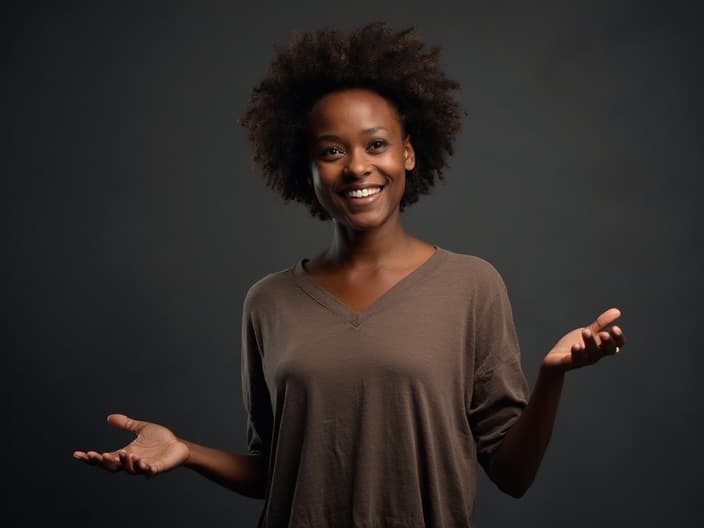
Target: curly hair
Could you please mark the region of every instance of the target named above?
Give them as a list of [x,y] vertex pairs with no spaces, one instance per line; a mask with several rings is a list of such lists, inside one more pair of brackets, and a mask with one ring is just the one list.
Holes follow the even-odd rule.
[[451,91],[459,89],[459,83],[448,78],[438,66],[439,47],[427,48],[422,38],[411,28],[396,32],[386,23],[376,22],[357,29],[346,35],[331,29],[296,34],[286,47],[276,46],[276,54],[267,76],[252,91],[248,107],[240,122],[248,131],[248,137],[253,149],[253,163],[261,169],[267,186],[281,194],[285,200],[293,200],[308,205],[312,216],[328,220],[329,215],[317,200],[310,177],[307,137],[308,115],[315,102],[327,93],[350,88],[366,88],[388,99],[397,110],[404,135],[412,137],[416,158],[416,168],[406,172],[406,188],[400,204],[401,211],[406,206],[417,201],[420,195],[429,193],[437,180],[443,178],[443,170],[453,152],[453,142],[461,127],[460,108]]

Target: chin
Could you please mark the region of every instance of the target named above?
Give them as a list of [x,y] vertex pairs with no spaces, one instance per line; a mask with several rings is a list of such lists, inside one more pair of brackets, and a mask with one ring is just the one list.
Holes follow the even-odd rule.
[[367,231],[377,229],[388,223],[394,215],[393,213],[383,214],[379,212],[371,212],[366,214],[362,213],[341,215],[334,216],[334,221],[340,225],[356,231]]

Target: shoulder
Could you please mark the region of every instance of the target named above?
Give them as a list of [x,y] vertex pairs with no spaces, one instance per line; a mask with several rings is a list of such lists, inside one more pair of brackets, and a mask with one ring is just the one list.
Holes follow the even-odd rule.
[[268,305],[274,300],[281,297],[281,295],[295,287],[295,282],[293,278],[293,266],[288,268],[268,274],[258,280],[250,286],[245,296],[244,305],[246,311],[251,311],[262,305]]
[[481,292],[488,294],[505,289],[504,281],[501,275],[495,266],[491,263],[483,258],[474,255],[457,253],[449,250],[438,248],[444,255],[442,273],[446,278],[446,280],[452,280],[459,284],[469,287],[478,293]]

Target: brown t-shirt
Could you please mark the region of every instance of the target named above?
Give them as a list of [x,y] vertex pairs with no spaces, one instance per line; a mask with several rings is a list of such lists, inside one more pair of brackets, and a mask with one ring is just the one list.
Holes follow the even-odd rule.
[[268,486],[259,527],[363,528],[471,527],[478,461],[486,468],[492,454],[527,403],[527,384],[520,365],[518,344],[506,289],[498,272],[484,260],[438,248],[433,256],[362,312],[354,313],[310,278],[301,261],[289,269],[269,275],[252,286],[245,299],[243,314],[242,383],[250,453],[268,458]]

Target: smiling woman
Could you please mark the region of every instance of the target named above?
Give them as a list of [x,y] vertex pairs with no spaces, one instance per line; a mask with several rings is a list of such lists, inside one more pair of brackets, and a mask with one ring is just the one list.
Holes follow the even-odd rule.
[[497,270],[479,257],[458,254],[411,236],[402,225],[401,210],[430,191],[445,166],[459,125],[458,105],[449,93],[459,87],[438,68],[438,48],[428,49],[414,30],[395,32],[385,24],[372,24],[344,36],[333,30],[300,35],[276,56],[269,75],[255,88],[243,123],[248,129],[255,157],[269,185],[283,196],[306,204],[313,215],[332,222],[332,239],[321,254],[264,277],[250,288],[243,304],[241,372],[249,454],[236,454],[201,446],[176,437],[168,428],[111,414],[109,422],[138,436],[130,445],[109,453],[75,451],[74,457],[110,470],[153,476],[179,466],[187,466],[242,494],[265,499],[259,527],[471,527],[478,464],[503,491],[519,498],[531,485],[551,435],[565,373],[618,352],[625,342],[622,330],[612,324],[621,314],[616,308],[605,311],[589,325],[566,333],[545,356],[531,396],[521,368],[518,343],[506,288]]
[[452,93],[460,87],[438,67],[439,47],[428,48],[421,37],[412,29],[396,32],[386,24],[376,23],[359,28],[346,36],[333,29],[299,34],[275,57],[268,74],[253,91],[248,109],[241,121],[248,131],[253,150],[253,159],[260,167],[268,185],[288,200],[294,200],[308,205],[312,214],[320,219],[330,219],[329,213],[316,201],[309,177],[310,112],[320,100],[337,91],[353,89],[365,89],[379,95],[391,106],[404,134],[417,148],[414,169],[406,172],[406,187],[401,204],[401,210],[431,191],[437,179],[442,178],[455,138],[461,127],[460,108]]

